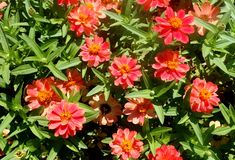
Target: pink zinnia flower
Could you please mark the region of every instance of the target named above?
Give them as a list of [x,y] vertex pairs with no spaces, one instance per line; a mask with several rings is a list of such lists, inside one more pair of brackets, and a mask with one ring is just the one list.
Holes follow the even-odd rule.
[[112,150],[112,154],[114,155],[121,156],[121,160],[127,160],[128,158],[132,158],[137,159],[140,155],[143,150],[143,142],[135,138],[135,137],[137,133],[136,131],[131,131],[127,128],[125,129],[118,129],[117,132],[112,135],[113,139],[110,144],[109,144]]
[[181,10],[178,11],[176,15],[171,7],[167,7],[166,11],[165,12],[165,18],[157,17],[156,16],[155,20],[157,23],[155,27],[154,25],[154,31],[159,32],[160,36],[160,37],[164,38],[164,42],[165,44],[169,44],[171,43],[173,39],[175,39],[185,44],[189,42],[189,39],[188,34],[190,34],[194,33],[194,29],[192,25],[194,18],[193,16],[185,16],[185,11],[181,9]]
[[[0,2],[0,10],[5,8],[7,5],[7,3],[5,2]],[[0,11],[0,19],[1,19],[3,15]]]
[[79,6],[81,7],[75,7],[69,14],[68,19],[70,23],[70,30],[75,31],[77,36],[81,36],[84,32],[86,36],[89,36],[94,33],[94,32],[97,28],[97,27],[100,23],[98,18],[94,11],[88,8],[84,5]]
[[61,136],[64,138],[68,138],[69,136],[73,136],[75,135],[77,130],[82,130],[83,126],[83,122],[84,124],[86,121],[85,115],[84,117],[85,112],[82,108],[81,110],[78,105],[74,103],[69,103],[63,100],[61,102],[56,105],[55,106],[52,111],[48,114],[47,119],[48,117],[49,123],[48,128],[55,131],[54,135],[57,137],[57,136]]
[[109,70],[112,76],[116,79],[114,82],[114,83],[116,86],[121,85],[123,89],[127,88],[128,86],[131,87],[134,85],[134,81],[137,81],[142,75],[141,71],[140,70],[141,66],[139,65],[137,65],[137,60],[132,58],[126,57],[128,56],[123,55],[122,57],[116,57],[113,62],[109,68]]
[[92,97],[92,100],[89,101],[89,105],[96,111],[99,111],[99,115],[95,121],[96,122],[100,125],[106,125],[111,126],[113,123],[117,122],[118,118],[122,113],[121,108],[121,106],[116,99],[114,99],[111,95],[107,101],[105,101],[105,99],[104,94],[99,94]]
[[[220,101],[216,92],[218,89],[217,85],[211,82],[207,82],[198,78],[196,78],[193,82],[191,89],[190,98],[190,104],[192,111],[196,112],[211,113],[213,110],[213,106],[218,106]],[[186,86],[186,93],[190,88],[190,86]]]
[[73,5],[78,5],[79,3],[79,1],[77,0],[57,0],[59,6],[60,4],[61,6],[64,5],[68,6]]
[[84,0],[84,3],[87,7],[88,8],[92,10],[97,14],[98,18],[106,18],[106,16],[102,11],[107,9],[105,8],[104,4],[103,6],[101,0]]
[[161,7],[165,7],[169,6],[170,0],[137,0],[137,3],[143,5],[145,10],[149,10],[151,8]]
[[179,57],[179,52],[168,49],[169,50],[165,50],[159,53],[155,58],[156,63],[151,66],[156,70],[153,76],[161,78],[161,80],[166,81],[168,81],[179,80],[185,77],[190,68],[187,64],[184,64],[185,58],[183,57]]
[[143,126],[145,118],[149,119],[157,117],[156,116],[155,111],[153,105],[150,100],[142,98],[134,98],[132,99],[128,99],[129,103],[128,101],[124,106],[123,114],[128,115],[128,119],[127,117],[128,122],[131,122],[135,124],[141,124],[139,125]]
[[96,35],[95,35],[93,39],[87,38],[85,39],[86,43],[81,47],[81,51],[82,50],[80,54],[82,56],[82,60],[88,62],[88,66],[91,67],[96,67],[102,62],[109,61],[110,59],[111,52],[110,49],[109,44],[108,42],[104,42],[103,38]]
[[[29,103],[28,106],[31,109],[29,110],[33,110],[38,108],[41,106],[45,106],[43,107],[48,108],[50,105],[52,101],[59,101],[61,100],[57,94],[55,93],[51,87],[53,85],[55,85],[55,82],[53,77],[48,77],[50,78],[41,79],[34,81],[33,82],[33,83],[26,86],[26,94],[25,101]],[[43,115],[47,114],[44,112]],[[43,110],[45,111],[47,110]]]
[[[190,14],[201,19],[202,19],[207,22],[212,24],[216,24],[218,21],[218,17],[217,17],[220,12],[220,8],[219,7],[215,7],[209,2],[208,1],[204,2],[201,6],[202,7],[197,6],[199,5],[195,3],[193,6],[195,12],[190,11],[189,14]],[[206,29],[203,26],[197,25],[198,29],[198,34],[202,36],[206,33]]]
[[180,156],[180,152],[176,150],[176,148],[172,145],[162,145],[161,147],[156,149],[156,155],[154,156],[151,154],[148,155],[148,160],[182,160],[184,159]]

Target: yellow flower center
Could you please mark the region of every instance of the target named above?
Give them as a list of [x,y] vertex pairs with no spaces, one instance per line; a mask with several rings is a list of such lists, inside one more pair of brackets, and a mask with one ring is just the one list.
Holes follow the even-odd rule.
[[182,25],[182,20],[181,19],[177,17],[172,17],[174,18],[170,18],[169,22],[173,28],[177,29],[181,27]]
[[207,100],[211,97],[211,93],[206,89],[202,89],[199,95],[199,97],[203,100]]
[[121,147],[125,153],[126,151],[127,153],[131,151],[132,147],[132,142],[129,140],[123,140],[121,144]]
[[76,81],[68,81],[70,82],[66,83],[66,87],[74,86],[76,83]]
[[95,53],[96,55],[99,51],[101,47],[100,46],[100,45],[93,43],[95,44],[92,44],[89,48],[89,52],[94,55]]
[[61,113],[60,116],[62,124],[67,124],[69,120],[70,120],[72,116],[70,112],[66,111],[65,111]]
[[119,68],[121,69],[119,69],[122,74],[128,73],[130,70],[130,69],[129,65],[125,64],[124,64]]
[[167,67],[172,70],[175,70],[178,66],[178,62],[174,61],[168,61],[167,63]]
[[51,101],[52,93],[52,92],[44,90],[42,91],[40,91],[37,96],[37,97],[39,101],[39,102],[44,103],[49,103]]
[[79,16],[80,21],[83,23],[85,23],[87,21],[88,17],[88,15],[86,14],[80,13]]
[[89,2],[87,3],[86,4],[87,8],[92,9],[94,8],[93,4]]
[[142,113],[146,113],[147,109],[145,106],[145,104],[141,104],[140,106],[139,104],[139,112]]

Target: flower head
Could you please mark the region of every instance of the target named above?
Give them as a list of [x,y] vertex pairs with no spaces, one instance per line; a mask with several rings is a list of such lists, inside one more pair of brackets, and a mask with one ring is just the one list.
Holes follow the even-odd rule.
[[169,44],[175,39],[185,44],[189,42],[188,34],[192,34],[194,31],[194,27],[193,29],[192,23],[194,19],[193,16],[185,16],[185,11],[181,9],[175,14],[172,8],[168,7],[167,8],[165,12],[165,18],[157,17],[156,16],[155,20],[157,23],[155,27],[154,25],[154,31],[159,32],[160,36],[160,37],[164,38],[164,42],[165,44]]
[[80,73],[79,73],[77,69],[73,68],[75,69],[68,69],[67,68],[66,73],[68,80],[69,81],[65,81],[64,84],[64,88],[65,88],[67,92],[69,92],[73,90],[78,91],[84,88],[85,88],[84,83],[82,79],[82,77]]
[[140,154],[143,150],[143,142],[135,138],[135,137],[137,133],[136,131],[131,131],[127,128],[125,129],[118,129],[117,132],[112,135],[113,139],[110,144],[109,144],[112,150],[112,154],[114,155],[121,156],[121,160],[127,160],[128,158],[132,158],[137,159],[140,155]]
[[117,122],[118,118],[122,113],[121,109],[121,105],[119,104],[117,100],[110,96],[108,100],[106,102],[105,99],[104,94],[99,94],[94,96],[93,96],[91,101],[89,101],[89,103],[94,110],[99,111],[99,115],[95,121],[101,125],[107,125],[109,126],[116,122]]
[[156,155],[154,156],[151,154],[148,155],[148,160],[182,160],[184,159],[180,156],[180,152],[177,151],[173,145],[162,145],[161,147],[156,149]]
[[[26,86],[26,94],[25,101],[28,102],[28,107],[32,110],[39,108],[41,106],[45,106],[43,107],[48,108],[53,101],[57,101],[57,102],[61,100],[58,95],[54,92],[51,86],[56,84],[53,77],[48,77],[50,78],[41,79],[34,81],[33,82],[33,83]],[[46,110],[44,110],[43,115],[45,115]]]
[[[5,2],[0,2],[0,10],[5,8],[7,5],[7,3]],[[0,19],[1,19],[3,15],[0,11]]]
[[94,33],[94,32],[97,28],[97,27],[100,23],[98,18],[94,11],[90,9],[85,5],[81,5],[80,7],[75,7],[74,10],[73,8],[69,14],[68,19],[70,23],[70,29],[73,31],[75,31],[77,36],[81,36],[84,32],[86,36],[89,36]]
[[119,5],[120,1],[121,0],[101,0],[102,7],[103,5],[106,9],[107,10],[112,10],[110,9],[118,10]]
[[[211,82],[207,82],[198,78],[196,78],[193,82],[191,89],[190,96],[190,104],[192,111],[196,112],[211,113],[213,110],[213,106],[218,106],[220,101],[216,92],[218,89],[217,85]],[[191,87],[186,87],[186,93],[190,88]]]
[[170,1],[171,0],[137,0],[137,3],[143,5],[145,10],[149,10],[150,8],[163,7],[167,7],[169,5]]
[[77,130],[82,130],[83,126],[83,122],[84,124],[86,121],[85,115],[84,117],[85,112],[82,108],[81,110],[78,105],[74,103],[69,103],[63,100],[61,102],[54,106],[53,110],[49,113],[47,117],[49,121],[48,129],[55,130],[54,136],[61,136],[64,138],[68,138],[69,136],[73,136],[75,135]]
[[96,67],[102,62],[109,61],[110,59],[111,52],[109,47],[109,43],[108,42],[104,42],[102,37],[98,37],[96,34],[93,39],[87,38],[85,39],[86,43],[81,48],[82,52],[81,50],[80,56],[82,56],[82,60],[88,62],[88,66],[92,67]]
[[185,58],[183,57],[179,57],[179,52],[168,49],[169,50],[165,50],[159,53],[155,58],[156,63],[151,66],[156,70],[153,76],[161,78],[161,80],[166,81],[180,80],[180,79],[185,77],[186,74],[189,70],[190,69],[188,65],[186,64],[184,64]]
[[145,118],[149,118],[148,119],[156,117],[156,116],[153,105],[150,100],[142,98],[135,98],[131,99],[128,99],[129,103],[128,101],[124,106],[123,114],[128,115],[128,119],[127,117],[128,122],[131,122],[135,124],[141,124],[139,125],[143,126]]
[[[218,17],[217,17],[220,11],[220,8],[218,7],[214,7],[210,2],[206,1],[199,7],[196,3],[193,5],[194,11],[195,12],[191,11],[188,13],[190,14],[201,19],[202,19],[207,22],[212,24],[216,24],[218,20]],[[202,26],[197,24],[196,26],[198,27],[198,34],[202,36],[206,33],[206,29]]]
[[91,9],[92,10],[97,14],[98,18],[106,18],[106,15],[101,11],[106,10],[106,9],[104,5],[103,6],[101,0],[84,0],[84,5],[88,7],[87,8]]
[[79,3],[79,1],[77,0],[57,0],[58,5],[62,5],[60,6],[64,5],[68,6],[73,5],[78,5]]
[[128,86],[131,87],[134,85],[134,81],[137,81],[142,75],[141,71],[140,70],[141,65],[137,65],[137,60],[132,58],[126,57],[128,56],[123,55],[122,57],[116,57],[113,62],[109,68],[109,70],[112,76],[116,79],[114,82],[114,83],[116,86],[121,85],[123,89],[127,88]]

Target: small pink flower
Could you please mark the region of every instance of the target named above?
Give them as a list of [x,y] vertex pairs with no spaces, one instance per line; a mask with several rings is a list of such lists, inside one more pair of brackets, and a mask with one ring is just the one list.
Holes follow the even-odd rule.
[[87,38],[85,39],[86,43],[81,48],[82,52],[81,50],[80,56],[82,56],[82,60],[88,62],[88,66],[91,67],[97,67],[100,63],[111,60],[110,59],[111,52],[110,49],[109,44],[108,42],[104,42],[102,37],[98,37],[96,34],[93,39]]
[[130,158],[132,158],[137,159],[140,155],[143,150],[143,142],[135,138],[135,137],[137,133],[136,131],[131,131],[127,128],[123,130],[122,129],[118,129],[117,132],[112,135],[113,139],[111,143],[109,144],[112,150],[112,154],[115,155],[120,156],[121,160],[126,160]]
[[189,42],[189,38],[188,35],[194,33],[194,29],[192,25],[194,18],[193,16],[185,16],[185,11],[181,9],[175,14],[172,8],[168,6],[165,12],[165,18],[157,17],[156,16],[155,20],[157,23],[154,27],[154,31],[159,32],[160,36],[160,37],[164,38],[164,43],[168,45],[169,44],[175,39],[185,44]]
[[165,7],[169,6],[170,0],[137,0],[137,3],[143,5],[145,10],[147,11],[148,10],[152,8],[161,7]]
[[155,58],[156,63],[151,66],[156,70],[153,76],[161,78],[161,80],[166,81],[168,81],[179,80],[185,77],[190,68],[187,64],[184,64],[185,58],[183,57],[179,57],[179,52],[168,49],[169,50],[165,50],[159,53]]
[[84,32],[86,36],[91,36],[89,35],[94,34],[94,32],[97,28],[97,27],[100,23],[98,18],[95,12],[87,7],[88,6],[82,5],[80,7],[76,7],[70,11],[68,18],[70,25],[70,30],[75,31],[77,36],[81,36]]
[[[206,1],[200,6],[200,8],[196,2],[193,6],[195,12],[191,11],[188,13],[190,14],[201,19],[204,19],[202,20],[209,22],[207,23],[216,24],[218,21],[218,17],[217,17],[220,11],[220,8],[218,7],[214,7],[210,2]],[[203,26],[197,25],[198,29],[198,34],[202,36],[205,35],[206,31],[206,30]]]
[[141,124],[139,125],[143,126],[145,118],[152,119],[150,118],[155,118],[156,116],[153,105],[150,100],[142,98],[135,98],[131,99],[128,99],[129,103],[128,101],[124,106],[123,114],[128,115],[128,119],[127,117],[128,122],[131,122],[135,124]]
[[180,151],[179,153],[173,145],[162,145],[161,147],[156,149],[156,155],[154,156],[151,154],[148,155],[148,160],[183,160],[183,159],[180,155]]
[[69,103],[63,100],[61,102],[54,106],[53,110],[49,113],[47,117],[49,121],[48,129],[55,130],[54,136],[55,134],[56,138],[57,136],[61,136],[64,138],[68,138],[69,136],[73,136],[75,135],[77,130],[82,130],[83,126],[83,122],[84,124],[86,121],[85,115],[84,117],[85,111],[81,109],[80,109],[78,105],[74,103]]
[[48,77],[50,78],[41,79],[34,81],[33,82],[33,83],[26,86],[26,94],[25,101],[29,103],[28,106],[31,109],[29,110],[33,110],[39,108],[40,106],[44,106],[45,108],[43,115],[45,115],[46,107],[47,109],[50,105],[52,101],[57,101],[57,102],[61,100],[58,95],[54,92],[51,86],[56,84],[53,77]]
[[[5,8],[6,6],[7,8],[7,3],[5,2],[0,2],[0,10]],[[1,19],[3,15],[0,11],[0,19]]]
[[[207,82],[198,78],[196,78],[193,82],[191,89],[190,95],[190,104],[192,111],[197,112],[210,113],[214,110],[213,106],[218,106],[220,101],[216,92],[218,89],[217,85],[211,82]],[[186,93],[190,88],[188,85],[186,88]]]
[[141,71],[140,70],[141,66],[139,65],[137,65],[137,60],[132,58],[126,57],[128,56],[123,55],[122,57],[116,57],[113,62],[109,68],[109,70],[112,76],[116,79],[114,82],[114,83],[116,86],[121,85],[123,89],[127,88],[128,86],[131,87],[134,85],[134,81],[137,81],[142,75]]
[[77,0],[57,0],[58,5],[62,5],[60,6],[64,5],[68,6],[73,5],[78,5],[79,3],[79,1]]
[[121,109],[121,105],[119,104],[117,100],[110,96],[108,100],[106,102],[105,99],[104,94],[99,94],[92,97],[92,100],[89,101],[89,103],[91,106],[95,111],[99,111],[99,115],[95,121],[96,122],[100,125],[106,125],[110,126],[114,124],[113,123],[117,122],[118,118],[122,113]]
[[101,11],[106,10],[105,6],[103,6],[101,0],[84,0],[84,3],[87,7],[88,8],[92,10],[97,14],[98,18],[102,18],[100,19],[106,18],[106,15]]

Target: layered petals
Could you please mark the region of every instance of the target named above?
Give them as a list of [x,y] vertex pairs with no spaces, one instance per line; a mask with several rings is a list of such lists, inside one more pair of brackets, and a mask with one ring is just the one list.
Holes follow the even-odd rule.
[[137,2],[138,4],[143,5],[145,10],[148,10],[152,8],[161,7],[165,7],[169,6],[170,0],[137,0]]

